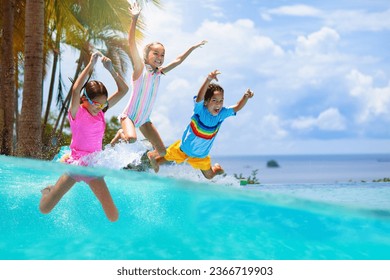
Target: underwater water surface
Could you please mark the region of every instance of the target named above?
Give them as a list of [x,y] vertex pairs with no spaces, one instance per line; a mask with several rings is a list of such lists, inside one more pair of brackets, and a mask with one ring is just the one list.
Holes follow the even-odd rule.
[[[0,259],[7,260],[177,260],[247,260],[251,259],[284,260],[390,260],[390,188],[388,183],[365,183],[359,182],[319,184],[263,184],[244,188],[230,175],[211,182],[201,178],[198,172],[188,167],[164,167],[159,174],[123,170],[113,164],[119,160],[109,159],[112,169],[104,166],[79,167],[44,161],[0,156]],[[38,207],[42,188],[55,183],[61,174],[68,171],[73,171],[104,176],[120,215],[118,222],[112,223],[107,220],[98,201],[85,183],[77,183],[64,197],[50,214],[40,214]]]

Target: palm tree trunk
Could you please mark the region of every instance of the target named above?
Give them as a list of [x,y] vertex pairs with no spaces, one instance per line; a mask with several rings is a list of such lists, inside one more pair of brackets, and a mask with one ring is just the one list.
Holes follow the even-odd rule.
[[[67,115],[68,110],[71,99],[72,87],[71,87],[63,103],[55,124],[52,131],[51,142],[50,144],[53,145],[58,146],[60,143],[62,132]],[[77,66],[73,81],[77,78],[81,71],[82,61],[82,52],[80,52],[80,57],[79,57]]]
[[41,131],[41,113],[43,77],[43,64],[44,60],[43,55],[44,33],[44,0],[26,0],[26,9],[25,56],[25,69],[22,106],[19,122],[19,136],[17,150],[17,155],[27,157],[40,157],[42,148]]
[[[65,106],[66,110],[64,110],[64,112],[61,123],[60,127],[58,131],[58,134],[62,134],[63,129],[64,127],[65,121],[67,118],[69,106],[70,106],[71,98],[69,98],[66,103]],[[71,90],[70,93],[71,95]]]
[[[18,67],[15,67],[15,93],[14,91],[15,101],[14,109],[15,115],[15,137],[13,143],[13,150],[16,151],[16,144],[18,140],[18,136],[19,120],[19,100],[18,102],[19,94],[19,71]],[[17,53],[15,56],[15,65],[19,65],[19,56]]]
[[[59,114],[57,118],[56,123],[54,127],[53,132],[56,132],[57,128],[58,130],[58,125],[63,122],[61,122],[62,117],[65,116],[66,119],[66,117],[70,102],[72,87],[69,90],[69,91],[66,98],[63,103]],[[81,71],[82,61],[82,52],[80,52],[80,56],[79,57],[77,66],[76,71],[73,78],[73,82],[77,78]],[[61,131],[62,133],[62,128]]]
[[[42,136],[44,140],[44,138],[49,115],[50,113],[51,106],[54,93],[53,91],[54,87],[56,74],[57,70],[57,66],[59,58],[60,50],[60,46],[61,30],[58,30],[57,34],[56,35],[55,49],[53,51],[53,62],[51,79],[49,88],[48,97],[45,114],[43,124]],[[45,143],[46,145],[49,143]]]
[[13,50],[13,34],[14,16],[15,0],[2,0],[2,10],[3,38],[1,46],[1,82],[1,89],[2,95],[0,103],[0,118],[1,140],[1,154],[9,155],[13,155],[13,137],[14,133],[15,111],[15,68]]

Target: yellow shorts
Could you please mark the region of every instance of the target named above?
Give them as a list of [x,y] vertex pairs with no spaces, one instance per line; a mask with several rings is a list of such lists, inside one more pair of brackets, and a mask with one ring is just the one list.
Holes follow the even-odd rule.
[[179,164],[184,162],[187,161],[193,168],[203,170],[207,170],[211,169],[211,161],[210,156],[208,156],[204,158],[198,158],[190,157],[180,150],[181,140],[179,140],[167,148],[167,150],[166,154],[164,158],[169,161],[174,161]]

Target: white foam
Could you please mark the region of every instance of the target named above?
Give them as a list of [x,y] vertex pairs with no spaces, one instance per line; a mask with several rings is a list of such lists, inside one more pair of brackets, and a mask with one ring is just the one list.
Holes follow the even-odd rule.
[[[124,168],[130,163],[134,165],[138,165],[141,164],[141,157],[147,150],[151,150],[152,148],[151,144],[146,140],[142,140],[131,144],[123,142],[118,143],[113,147],[110,145],[106,145],[104,149],[100,152],[89,155],[84,160],[92,167],[103,167],[103,168],[119,170]],[[157,176],[160,176],[178,179],[189,180],[195,182],[200,182],[209,183],[211,182],[223,185],[239,186],[238,180],[231,176],[226,175],[222,176],[217,176],[210,181],[204,177],[200,170],[193,169],[189,164],[183,163],[185,164],[167,164],[160,166],[160,170]],[[152,171],[147,171],[152,173]]]
[[141,158],[145,151],[149,149],[150,151],[150,144],[145,141],[138,141],[132,144],[121,142],[117,144],[113,147],[110,145],[106,145],[102,151],[100,152],[89,155],[85,160],[87,161],[89,166],[98,167],[103,167],[117,170],[122,169],[130,163],[136,165],[141,164]]

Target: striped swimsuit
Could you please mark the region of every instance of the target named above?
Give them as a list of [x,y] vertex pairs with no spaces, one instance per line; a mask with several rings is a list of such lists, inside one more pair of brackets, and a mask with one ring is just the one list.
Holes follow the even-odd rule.
[[119,117],[120,120],[126,117],[133,121],[135,127],[139,127],[146,123],[146,122],[150,122],[150,117],[154,104],[159,86],[160,78],[162,74],[161,72],[150,72],[145,66],[143,72],[138,79],[132,82],[132,94],[128,103],[121,115]]

